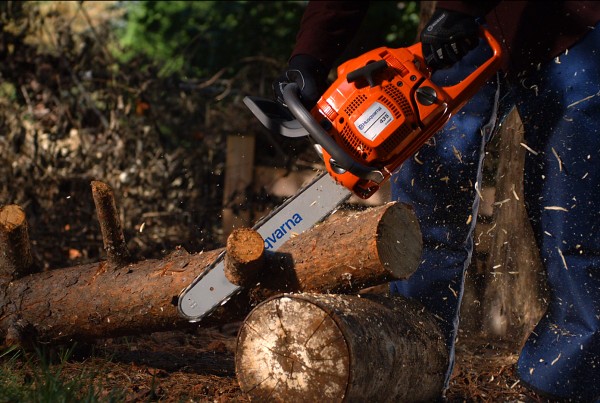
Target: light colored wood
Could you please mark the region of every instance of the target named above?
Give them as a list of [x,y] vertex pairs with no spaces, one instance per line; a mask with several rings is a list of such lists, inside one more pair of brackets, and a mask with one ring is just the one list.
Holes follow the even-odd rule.
[[227,240],[224,271],[227,278],[230,282],[237,285],[244,286],[248,284],[252,286],[251,282],[258,276],[259,272],[264,267],[265,255],[264,241],[260,234],[252,229],[248,228],[239,228],[232,231]]
[[364,296],[309,294],[284,294],[261,303],[250,313],[240,329],[236,350],[236,373],[241,389],[254,400],[264,402],[325,401],[329,402],[432,401],[441,396],[448,357],[443,337],[433,317],[418,304],[402,297]]

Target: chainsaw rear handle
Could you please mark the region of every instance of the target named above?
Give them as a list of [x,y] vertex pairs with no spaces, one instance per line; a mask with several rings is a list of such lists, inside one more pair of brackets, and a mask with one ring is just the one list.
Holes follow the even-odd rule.
[[[480,26],[479,33],[480,38],[484,39],[492,51],[492,56],[456,85],[441,87],[448,96],[447,99],[448,109],[453,112],[460,107],[475,95],[475,94],[500,67],[502,60],[502,49],[500,44],[493,36],[487,28]],[[422,43],[418,41],[407,49],[424,61],[422,47]]]
[[299,95],[299,86],[295,83],[288,83],[283,90],[283,98],[289,110],[292,114],[308,132],[310,137],[318,144],[326,150],[335,162],[334,165],[362,179],[370,180],[379,183],[383,182],[384,176],[382,172],[373,168],[359,163],[343,150],[315,119],[305,107],[300,100]]

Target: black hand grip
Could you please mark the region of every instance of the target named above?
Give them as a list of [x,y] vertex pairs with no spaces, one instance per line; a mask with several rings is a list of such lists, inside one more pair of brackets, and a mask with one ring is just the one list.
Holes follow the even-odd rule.
[[386,61],[382,59],[376,62],[370,63],[362,67],[351,72],[347,76],[347,82],[351,83],[363,78],[367,81],[371,88],[375,86],[374,78],[373,77],[374,73],[388,66]]

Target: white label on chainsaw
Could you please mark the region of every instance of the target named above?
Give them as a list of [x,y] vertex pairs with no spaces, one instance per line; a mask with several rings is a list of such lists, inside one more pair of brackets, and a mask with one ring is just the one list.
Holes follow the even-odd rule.
[[355,122],[355,126],[364,137],[371,141],[375,140],[379,136],[386,126],[390,124],[394,119],[391,113],[385,106],[378,102],[374,102]]

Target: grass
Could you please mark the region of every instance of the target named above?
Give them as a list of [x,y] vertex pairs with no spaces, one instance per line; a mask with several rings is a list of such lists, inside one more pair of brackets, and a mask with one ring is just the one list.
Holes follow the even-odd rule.
[[0,403],[17,402],[47,403],[94,402],[115,402],[124,400],[124,393],[112,391],[108,392],[103,389],[102,382],[105,374],[87,370],[83,364],[75,373],[71,370],[65,372],[65,367],[73,351],[73,347],[57,350],[37,349],[33,352],[29,352],[16,348],[10,348],[0,353]]

